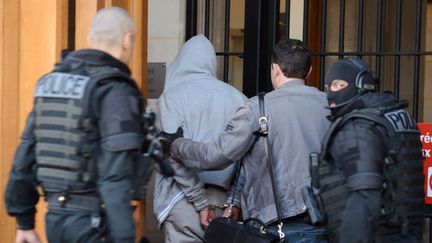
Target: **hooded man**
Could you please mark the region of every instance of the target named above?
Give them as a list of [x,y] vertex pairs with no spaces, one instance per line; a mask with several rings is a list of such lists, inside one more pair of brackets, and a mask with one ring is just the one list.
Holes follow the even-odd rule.
[[330,67],[325,81],[333,123],[325,137],[320,161],[318,166],[319,182],[311,184],[319,184],[320,193],[327,219],[326,224],[331,242],[422,242],[423,212],[423,183],[421,145],[418,129],[414,120],[405,109],[408,105],[406,101],[399,102],[389,93],[377,93],[378,84],[366,63],[358,59],[344,59],[336,62]]
[[[182,127],[184,137],[204,142],[209,141],[223,131],[230,118],[234,115],[237,108],[245,102],[246,98],[240,91],[216,78],[216,57],[214,48],[207,38],[201,34],[190,39],[184,44],[175,59],[168,65],[164,91],[158,100],[159,127],[165,132],[172,133],[176,131],[178,127]],[[224,169],[207,172],[191,169],[177,163],[172,163],[176,173],[175,177],[165,177],[157,172],[154,196],[154,212],[160,225],[165,230],[165,242],[203,242],[204,228],[214,216],[213,206],[223,205],[234,174],[235,164]]]

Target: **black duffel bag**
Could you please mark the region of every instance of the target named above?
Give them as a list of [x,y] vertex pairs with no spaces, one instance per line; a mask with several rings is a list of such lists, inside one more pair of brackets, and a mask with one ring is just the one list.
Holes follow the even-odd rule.
[[280,242],[278,236],[265,232],[265,228],[264,224],[260,221],[256,219],[247,219],[244,223],[238,222],[226,217],[219,217],[212,220],[209,226],[205,232],[204,238],[207,243],[273,243]]

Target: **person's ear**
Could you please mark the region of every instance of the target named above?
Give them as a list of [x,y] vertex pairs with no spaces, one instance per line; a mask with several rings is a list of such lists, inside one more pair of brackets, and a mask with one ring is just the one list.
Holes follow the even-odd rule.
[[133,48],[134,46],[134,34],[130,32],[129,32],[124,35],[122,43],[122,47],[127,50],[129,50]]
[[130,32],[127,32],[123,37],[122,44],[121,49],[122,47],[122,52],[125,60],[123,61],[128,62],[132,56],[134,47],[134,34]]
[[279,76],[280,75],[284,76],[284,75],[279,65],[280,64],[275,63],[273,64],[274,66],[275,76]]

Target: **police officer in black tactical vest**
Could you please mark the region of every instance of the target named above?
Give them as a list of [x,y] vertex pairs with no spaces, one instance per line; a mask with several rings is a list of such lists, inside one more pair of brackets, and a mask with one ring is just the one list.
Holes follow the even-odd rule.
[[331,66],[325,80],[329,103],[332,115],[331,119],[333,123],[324,140],[322,152],[318,164],[312,163],[312,186],[319,188],[321,200],[326,217],[326,225],[331,242],[422,242],[423,220],[423,182],[421,144],[416,123],[405,109],[408,105],[406,101],[397,101],[391,93],[377,93],[377,83],[367,65],[359,59],[345,59],[338,61]]
[[16,242],[40,242],[34,231],[35,223],[35,208],[40,196],[36,187],[41,187],[44,196],[48,203],[48,212],[46,216],[46,227],[47,237],[50,243],[65,242],[134,242],[135,232],[131,203],[131,178],[138,160],[144,136],[141,128],[142,98],[127,65],[132,55],[136,28],[131,18],[125,10],[114,7],[100,10],[94,18],[90,27],[89,42],[92,49],[85,49],[72,52],[66,55],[60,64],[56,65],[53,71],[45,75],[38,81],[34,95],[34,106],[29,116],[16,153],[5,194],[8,213],[16,218],[18,227]]

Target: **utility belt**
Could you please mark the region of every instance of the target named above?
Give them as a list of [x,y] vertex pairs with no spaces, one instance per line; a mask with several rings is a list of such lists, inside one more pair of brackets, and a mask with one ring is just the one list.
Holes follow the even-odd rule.
[[93,193],[85,194],[76,194],[54,193],[48,193],[46,197],[48,204],[48,210],[62,210],[67,209],[95,213],[99,213],[104,209],[104,205],[100,199],[97,195]]

